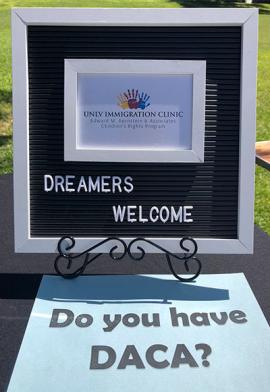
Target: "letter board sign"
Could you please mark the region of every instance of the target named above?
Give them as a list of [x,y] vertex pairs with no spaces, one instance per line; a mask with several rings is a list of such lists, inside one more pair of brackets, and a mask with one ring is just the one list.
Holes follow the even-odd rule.
[[[139,236],[151,239],[173,252],[179,251],[179,238],[190,235],[198,242],[199,253],[251,253],[253,249],[254,150],[256,121],[257,9],[28,9],[18,8],[12,12],[13,51],[14,173],[15,233],[15,249],[19,252],[55,252],[59,238],[66,234],[76,237],[76,252],[109,236],[120,237],[128,241]],[[158,251],[149,245],[148,251]],[[102,251],[110,249],[104,245]]]

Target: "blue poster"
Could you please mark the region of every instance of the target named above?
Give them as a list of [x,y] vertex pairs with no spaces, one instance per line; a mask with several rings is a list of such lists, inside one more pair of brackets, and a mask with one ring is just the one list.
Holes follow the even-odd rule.
[[51,392],[55,391],[134,392],[165,391],[176,392],[270,392],[270,329],[258,304],[243,274],[201,275],[194,283],[180,283],[169,275],[107,276],[83,276],[71,281],[54,276],[44,276],[35,301],[9,386],[8,392]]

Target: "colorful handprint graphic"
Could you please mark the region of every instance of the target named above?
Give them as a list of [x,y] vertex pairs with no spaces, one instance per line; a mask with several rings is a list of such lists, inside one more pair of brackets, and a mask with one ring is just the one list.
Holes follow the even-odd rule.
[[128,89],[126,92],[122,93],[118,96],[118,105],[123,109],[140,109],[144,110],[146,107],[150,106],[150,101],[149,103],[150,96],[143,92],[141,93],[140,94],[138,90],[132,89]]
[[120,94],[118,97],[118,105],[123,109],[128,109],[129,107],[128,100],[124,94]]
[[143,109],[144,109],[150,105],[151,104],[147,101],[150,99],[150,96],[145,93],[146,94],[142,93],[141,94],[139,97],[138,108]]

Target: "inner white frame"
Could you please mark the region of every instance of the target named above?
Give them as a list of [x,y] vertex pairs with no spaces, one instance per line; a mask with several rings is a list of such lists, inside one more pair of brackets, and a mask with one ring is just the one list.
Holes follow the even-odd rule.
[[[238,200],[238,233],[236,239],[206,238],[195,238],[198,244],[199,253],[215,253],[240,254],[253,252],[254,222],[254,187],[255,153],[256,107],[256,88],[258,29],[258,12],[257,8],[243,9],[239,8],[225,9],[212,8],[192,9],[113,9],[29,8],[18,8],[12,10],[12,52],[13,80],[14,178],[14,212],[15,234],[15,252],[27,252],[44,253],[57,252],[57,244],[60,237],[30,237],[30,200],[29,177],[29,119],[27,26],[32,25],[79,26],[240,26],[242,30],[240,128],[239,169]],[[179,248],[179,238],[156,238],[146,237],[173,252],[182,252]],[[86,238],[76,238],[76,247],[72,248],[76,252],[80,252],[102,240],[105,237],[96,237]],[[108,252],[111,248],[111,242],[97,249],[101,252]],[[144,246],[147,252],[158,253],[157,249],[150,246]],[[122,237],[127,243],[133,239],[129,237]]]
[[[206,61],[195,60],[191,61],[181,60],[135,60],[113,59],[65,59],[64,122],[64,157],[65,161],[98,161],[121,162],[204,162],[205,110]],[[140,75],[172,75],[176,77],[179,75],[192,75],[192,108],[191,149],[182,149],[178,148],[172,149],[153,149],[147,148],[143,149],[127,148],[112,149],[82,148],[78,147],[77,142],[77,102],[78,88],[77,83],[79,74],[85,74],[98,75],[102,74],[111,75],[123,74]]]

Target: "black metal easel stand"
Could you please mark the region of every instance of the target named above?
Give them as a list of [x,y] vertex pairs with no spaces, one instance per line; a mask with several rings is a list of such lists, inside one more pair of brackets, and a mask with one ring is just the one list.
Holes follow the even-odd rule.
[[[184,251],[184,255],[180,256],[172,253],[154,242],[150,240],[140,237],[134,239],[127,245],[124,240],[116,237],[109,237],[86,249],[82,252],[78,254],[73,254],[69,251],[75,246],[76,240],[71,236],[63,236],[58,243],[58,251],[59,253],[55,260],[54,266],[55,266],[56,273],[64,278],[72,279],[83,274],[87,266],[103,254],[104,253],[96,253],[99,247],[107,243],[112,242],[112,245],[108,255],[114,260],[121,260],[127,253],[133,261],[139,261],[143,259],[146,253],[142,246],[146,243],[160,250],[165,256],[170,270],[176,279],[182,282],[189,282],[195,280],[200,274],[202,265],[200,261],[196,256],[198,248],[196,241],[190,237],[184,237],[180,240],[179,244],[181,251]],[[187,277],[181,276],[177,273],[171,259],[173,259],[177,262],[183,262],[186,272],[190,273],[191,276]]]

